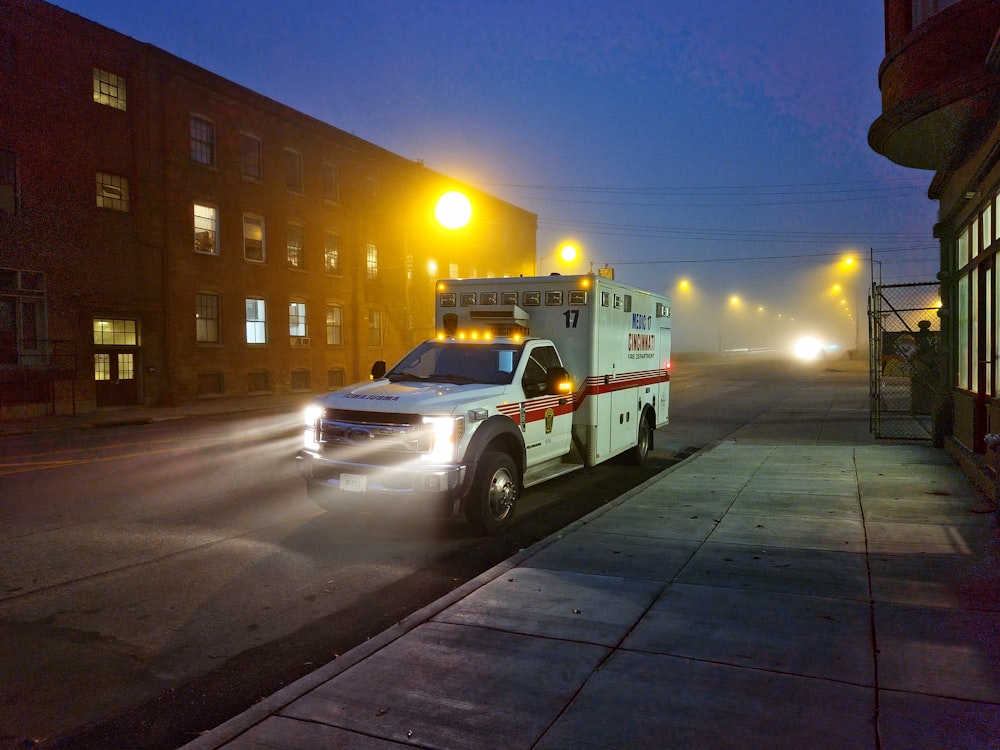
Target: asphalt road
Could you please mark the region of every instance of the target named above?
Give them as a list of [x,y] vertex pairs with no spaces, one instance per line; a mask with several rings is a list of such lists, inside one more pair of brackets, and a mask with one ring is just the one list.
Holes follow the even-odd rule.
[[795,381],[820,373],[763,356],[681,361],[671,379],[671,425],[658,431],[649,461],[639,469],[614,462],[578,472],[526,491],[512,530],[496,538],[474,537],[460,524],[402,515],[323,513],[308,500],[291,459],[300,440],[299,415],[261,412],[124,427],[40,433],[0,441],[0,747],[174,748],[218,724],[291,681],[334,658],[511,555],[651,477],[692,452],[746,426],[777,403]]

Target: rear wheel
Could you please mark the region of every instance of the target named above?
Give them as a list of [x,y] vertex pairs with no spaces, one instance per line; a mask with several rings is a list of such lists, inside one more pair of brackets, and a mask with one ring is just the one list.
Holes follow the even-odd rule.
[[480,464],[471,489],[465,500],[465,513],[470,526],[478,533],[497,534],[509,526],[513,518],[515,508],[519,495],[519,479],[515,463],[506,453],[491,452],[485,454]]
[[626,455],[629,464],[637,466],[641,465],[647,457],[652,444],[652,426],[649,411],[644,411],[638,427],[636,445],[632,447]]

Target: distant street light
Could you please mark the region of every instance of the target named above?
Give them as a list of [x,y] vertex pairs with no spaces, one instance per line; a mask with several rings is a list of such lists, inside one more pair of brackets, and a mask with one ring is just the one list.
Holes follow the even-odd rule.
[[565,243],[559,251],[560,258],[565,262],[570,263],[576,260],[578,253],[577,247],[571,243]]
[[[575,242],[567,241],[559,245],[556,250],[539,257],[536,265],[537,273],[542,273],[542,269],[543,261],[550,258],[556,258],[562,264],[572,264],[578,260],[580,256],[580,250]],[[552,272],[558,272],[558,263],[557,268]]]

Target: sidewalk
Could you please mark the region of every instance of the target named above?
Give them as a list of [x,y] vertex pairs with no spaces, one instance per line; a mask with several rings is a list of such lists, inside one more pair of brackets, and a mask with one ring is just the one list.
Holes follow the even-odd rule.
[[757,430],[742,429],[482,576],[184,747],[188,750],[270,748],[832,748],[976,748],[1000,748],[1000,535],[995,514],[971,512],[983,502],[948,456],[926,444],[875,444],[861,429],[867,414],[802,393],[790,399],[786,415],[768,413]]

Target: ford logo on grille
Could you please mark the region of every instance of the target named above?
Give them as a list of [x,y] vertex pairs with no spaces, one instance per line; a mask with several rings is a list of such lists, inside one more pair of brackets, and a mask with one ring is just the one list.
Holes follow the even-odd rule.
[[352,442],[358,443],[374,439],[374,434],[370,431],[366,429],[358,427],[352,427],[345,432],[345,437]]

